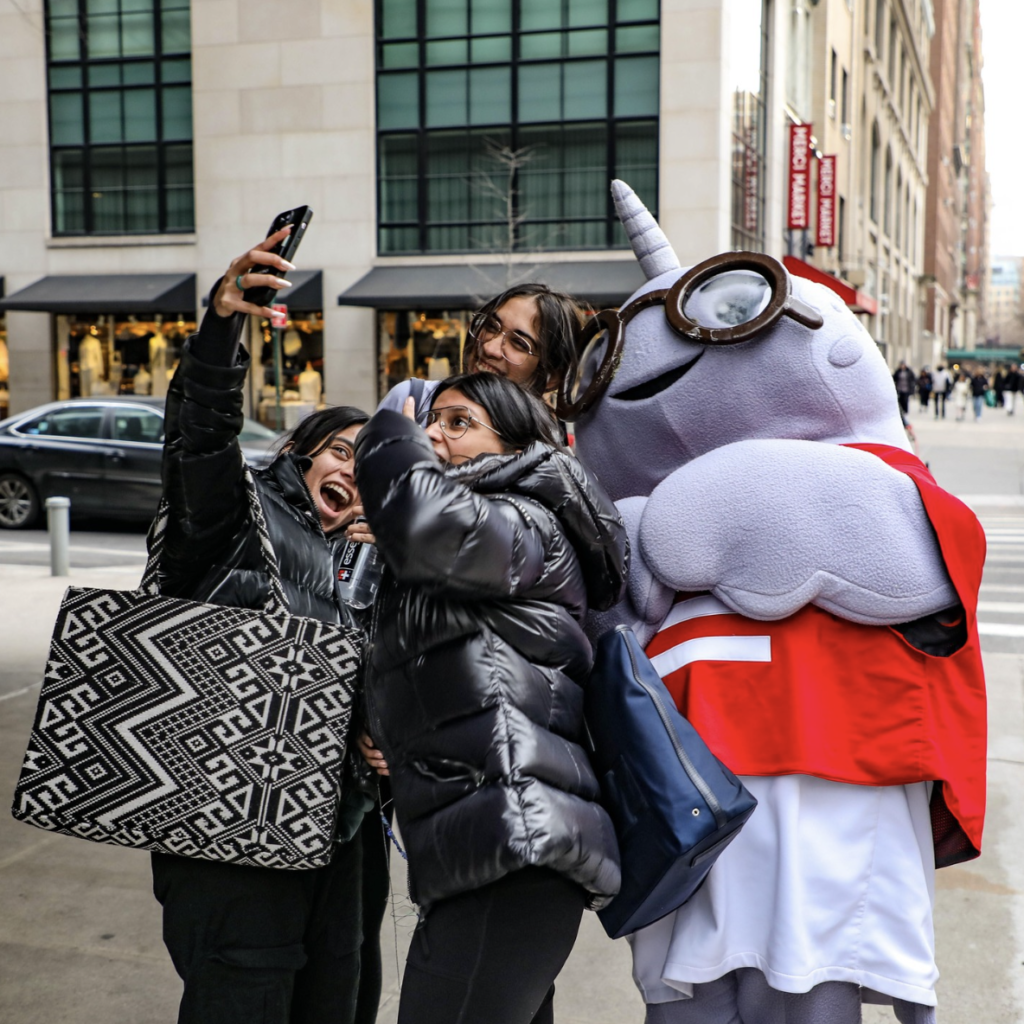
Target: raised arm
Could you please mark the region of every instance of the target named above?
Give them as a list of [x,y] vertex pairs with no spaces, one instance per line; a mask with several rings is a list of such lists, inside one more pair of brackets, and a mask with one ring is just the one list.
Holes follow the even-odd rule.
[[545,550],[540,518],[546,513],[531,502],[479,496],[459,481],[447,478],[424,432],[412,421],[389,410],[381,410],[361,430],[356,447],[356,480],[370,526],[389,569],[403,582],[416,583],[465,596],[494,597],[514,596],[528,590],[543,574]]
[[[243,459],[238,439],[243,423],[243,386],[250,359],[238,345],[246,314],[269,315],[270,311],[245,301],[241,287],[264,285],[282,288],[289,283],[277,275],[293,267],[269,249],[287,234],[287,229],[269,237],[258,246],[233,260],[212,291],[211,304],[196,335],[189,339],[169,389],[165,418],[165,445],[162,471],[164,496],[171,508],[162,564],[164,585],[172,592],[206,571],[219,553],[245,525],[249,516],[243,483]],[[250,268],[262,265],[274,273],[251,273]]]

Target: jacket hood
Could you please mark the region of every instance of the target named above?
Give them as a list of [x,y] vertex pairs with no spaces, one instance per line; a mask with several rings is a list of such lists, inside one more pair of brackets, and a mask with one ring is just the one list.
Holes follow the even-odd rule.
[[444,474],[481,494],[517,494],[530,499],[548,509],[556,518],[576,552],[585,581],[590,607],[596,610],[608,609],[621,598],[628,570],[629,550],[623,521],[614,504],[594,477],[587,473],[575,456],[540,442],[536,442],[521,452],[507,455],[485,455],[458,466],[447,466]]

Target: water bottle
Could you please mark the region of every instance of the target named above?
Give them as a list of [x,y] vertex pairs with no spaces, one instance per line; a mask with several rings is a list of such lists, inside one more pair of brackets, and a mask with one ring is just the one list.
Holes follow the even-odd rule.
[[338,592],[340,599],[353,608],[362,609],[368,608],[373,602],[381,581],[383,566],[383,562],[375,546],[371,544],[348,540],[343,548],[338,573]]

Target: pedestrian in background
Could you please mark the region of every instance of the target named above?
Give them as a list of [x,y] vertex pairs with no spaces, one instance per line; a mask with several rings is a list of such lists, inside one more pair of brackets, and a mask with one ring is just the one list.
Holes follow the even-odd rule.
[[975,372],[970,381],[971,392],[973,400],[973,406],[975,422],[981,422],[982,412],[984,406],[986,393],[989,389],[989,382],[987,377],[979,367]]
[[961,371],[958,375],[952,389],[952,398],[954,407],[956,411],[956,420],[959,422],[964,420],[971,393],[971,383],[966,373]]
[[[388,889],[387,858],[378,819],[364,816],[370,801],[353,789],[343,795],[335,853],[329,865],[309,870],[281,870],[152,853],[153,891],[163,909],[163,938],[184,987],[178,1024],[373,1024],[381,988],[379,935]],[[250,313],[269,318],[271,311],[243,300],[244,287],[286,287],[285,274],[295,268],[268,250],[288,234],[284,229],[233,261],[215,287],[199,332],[187,341],[168,396],[162,481],[171,512],[159,574],[162,594],[233,607],[262,609],[271,589],[258,532],[247,502],[238,435],[243,423],[243,387],[250,361],[238,340]],[[344,405],[318,411],[301,422],[271,466],[251,471],[291,613],[327,622],[360,625],[337,595],[336,579],[347,526],[359,504],[354,474],[354,442],[368,415]]]
[[479,373],[451,378],[434,391],[425,431],[409,418],[381,409],[365,429],[357,449],[356,472],[368,520],[387,568],[375,610],[376,631],[367,670],[368,735],[360,742],[369,764],[390,774],[395,811],[408,852],[411,896],[424,909],[407,958],[398,1017],[400,1024],[539,1024],[552,1021],[553,982],[573,947],[585,905],[603,905],[619,888],[616,840],[583,748],[582,690],[593,654],[581,627],[588,608],[607,609],[620,598],[625,580],[627,541],[622,519],[601,487],[560,443],[557,423],[541,400],[497,374]]
[[947,397],[952,389],[953,381],[950,374],[943,365],[939,365],[933,375],[932,387],[935,409],[935,418],[945,418]]
[[897,369],[893,375],[893,379],[895,384],[900,408],[904,414],[908,414],[910,396],[914,393],[916,385],[916,376],[913,370],[909,368],[905,362],[901,360]]
[[1008,399],[1006,403],[1008,406],[1008,415],[1014,414],[1017,399],[1017,395],[1024,391],[1024,376],[1021,372],[1018,364],[1012,364],[1006,376],[1005,388]]
[[933,378],[928,366],[924,366],[917,379],[917,383],[919,403],[919,410],[923,412],[927,411],[933,386]]

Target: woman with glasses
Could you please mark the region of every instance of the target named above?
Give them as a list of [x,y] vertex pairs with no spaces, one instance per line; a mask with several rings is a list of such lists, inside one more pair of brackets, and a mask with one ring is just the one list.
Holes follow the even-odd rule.
[[623,592],[627,548],[622,522],[606,494],[559,442],[556,425],[542,401],[495,373],[451,377],[435,390],[423,430],[411,418],[380,410],[359,435],[355,473],[369,523],[388,568],[375,607],[376,630],[367,672],[367,718],[378,749],[363,749],[368,761],[390,777],[396,813],[409,857],[411,897],[423,908],[402,984],[399,1024],[450,1024],[455,1020],[523,1023],[552,1021],[553,981],[571,951],[585,906],[602,906],[619,888],[616,840],[581,742],[582,690],[593,656],[580,626],[589,608],[609,608]]
[[[508,379],[540,397],[558,388],[564,377],[576,366],[577,340],[585,321],[584,309],[570,296],[538,283],[527,283],[510,288],[485,304],[470,323],[463,358],[467,372],[490,372]],[[406,399],[413,393],[418,411],[426,408],[439,382],[424,381],[414,389],[411,381],[406,381],[393,388],[381,403],[380,408],[401,412]],[[421,396],[414,394],[422,388]]]

